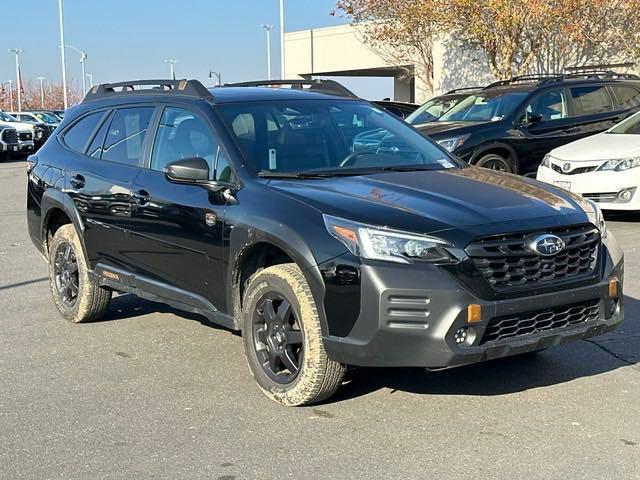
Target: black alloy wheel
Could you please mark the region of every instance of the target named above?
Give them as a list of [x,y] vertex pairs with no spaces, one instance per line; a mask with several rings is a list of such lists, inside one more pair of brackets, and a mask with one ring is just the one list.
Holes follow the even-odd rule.
[[276,383],[283,384],[289,384],[295,380],[301,368],[303,357],[303,335],[295,313],[289,301],[277,292],[267,292],[258,302],[253,314],[252,331],[253,339],[258,360],[267,376]]
[[55,285],[58,296],[60,300],[66,307],[71,308],[74,306],[78,298],[79,286],[79,280],[78,263],[77,258],[72,246],[68,242],[63,242],[58,245],[55,255],[55,259],[53,268]]

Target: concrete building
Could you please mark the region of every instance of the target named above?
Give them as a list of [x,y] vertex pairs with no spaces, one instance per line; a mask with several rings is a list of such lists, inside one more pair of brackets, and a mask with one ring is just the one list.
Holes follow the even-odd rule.
[[[379,53],[364,43],[361,28],[349,25],[290,32],[285,34],[285,78],[309,78],[313,76],[386,77],[394,77],[394,100],[422,103],[432,96],[431,92],[419,81],[420,76],[415,75],[416,65],[410,63],[399,66],[391,64]],[[475,54],[465,53],[464,60],[452,50],[437,42],[433,48],[434,65],[433,92],[438,93],[456,88],[491,82],[495,79],[489,72],[481,53]]]

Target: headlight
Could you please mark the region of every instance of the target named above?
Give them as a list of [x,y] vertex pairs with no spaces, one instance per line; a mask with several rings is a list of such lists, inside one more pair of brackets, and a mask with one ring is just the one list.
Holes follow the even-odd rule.
[[452,152],[458,148],[469,138],[470,134],[464,135],[437,140],[435,141],[445,149],[450,152]]
[[598,170],[605,171],[623,171],[640,166],[640,157],[636,157],[634,158],[613,160],[609,160],[600,166]]
[[440,264],[458,263],[456,259],[444,248],[451,245],[447,242],[438,238],[363,224],[327,215],[323,215],[326,227],[330,234],[343,243],[353,254],[363,258],[381,260],[402,263],[411,263],[417,260]]
[[593,223],[599,230],[602,238],[606,238],[607,232],[605,220],[601,210],[597,204],[593,200],[585,199],[592,207],[592,212],[587,212],[588,217],[591,223]]
[[543,159],[540,165],[548,168],[551,168],[551,164],[550,162],[551,156],[550,154],[546,154]]

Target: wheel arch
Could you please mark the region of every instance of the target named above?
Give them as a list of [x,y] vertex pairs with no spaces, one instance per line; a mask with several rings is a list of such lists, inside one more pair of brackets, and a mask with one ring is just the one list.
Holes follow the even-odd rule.
[[494,143],[482,145],[474,151],[470,159],[469,163],[475,165],[481,157],[487,154],[494,153],[499,155],[506,153],[509,158],[513,159],[516,170],[516,174],[519,170],[519,159],[514,147],[504,142],[494,142]]
[[42,217],[41,230],[41,236],[45,254],[48,252],[48,246],[50,239],[57,229],[61,226],[69,223],[73,225],[78,234],[84,255],[88,260],[86,248],[84,241],[84,223],[76,207],[71,198],[58,190],[54,189],[49,189],[43,193],[41,204]]

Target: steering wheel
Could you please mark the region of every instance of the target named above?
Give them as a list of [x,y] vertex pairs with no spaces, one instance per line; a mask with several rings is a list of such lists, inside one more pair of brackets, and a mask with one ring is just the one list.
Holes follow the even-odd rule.
[[359,150],[361,151],[357,151],[353,152],[343,159],[340,163],[340,167],[345,167],[352,166],[355,162],[360,156],[369,155],[374,155],[375,153],[374,152]]

